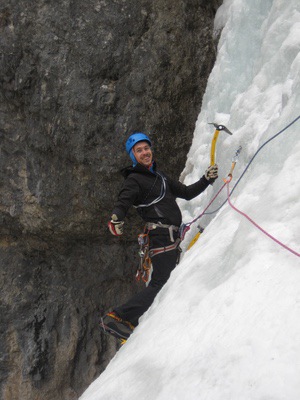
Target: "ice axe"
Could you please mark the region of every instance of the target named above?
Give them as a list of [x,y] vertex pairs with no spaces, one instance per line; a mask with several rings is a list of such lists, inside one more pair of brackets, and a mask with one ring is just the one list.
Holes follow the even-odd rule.
[[215,165],[215,158],[216,148],[216,144],[220,131],[224,131],[231,135],[233,134],[223,125],[221,125],[214,123],[208,123],[214,125],[215,129],[214,135],[211,144],[210,163],[211,166]]

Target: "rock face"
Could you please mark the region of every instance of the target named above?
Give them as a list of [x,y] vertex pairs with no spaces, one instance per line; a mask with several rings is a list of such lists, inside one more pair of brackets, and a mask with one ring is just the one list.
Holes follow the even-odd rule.
[[214,63],[215,47],[212,38],[212,25],[215,12],[221,1],[179,0],[136,1],[132,0],[60,0],[9,0],[0,4],[0,133],[1,142],[0,165],[0,254],[1,296],[0,345],[1,349],[0,390],[2,400],[75,400],[105,367],[117,349],[114,339],[101,336],[96,324],[99,314],[126,299],[140,287],[132,282],[138,259],[136,237],[142,224],[132,211],[127,215],[125,236],[113,239],[107,232],[106,225],[116,194],[122,183],[118,170],[130,162],[123,149],[126,138],[133,130],[140,130],[150,135],[155,144],[156,159],[163,170],[174,177],[178,177],[184,165],[208,76]]

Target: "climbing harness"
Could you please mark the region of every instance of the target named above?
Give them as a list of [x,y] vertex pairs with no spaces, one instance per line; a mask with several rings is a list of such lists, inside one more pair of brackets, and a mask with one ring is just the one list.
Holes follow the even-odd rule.
[[[142,280],[143,282],[148,283],[150,276],[152,265],[151,259],[155,256],[162,253],[167,252],[178,249],[178,257],[176,263],[179,264],[181,250],[180,246],[181,240],[180,238],[174,239],[173,232],[177,232],[180,228],[174,225],[169,225],[160,223],[156,223],[148,222],[145,226],[143,233],[138,235],[138,242],[140,246],[139,250],[140,262],[136,274],[136,280],[138,281]],[[159,228],[169,229],[170,240],[174,243],[170,244],[172,245],[162,247],[149,249],[149,231]]]
[[181,241],[180,237],[179,239],[178,237],[175,242],[172,244],[171,245],[157,248],[154,248],[149,251],[149,254],[150,258],[151,258],[159,254],[177,249]]
[[173,232],[177,232],[179,229],[179,227],[174,225],[170,225],[159,223],[161,222],[155,223],[150,222],[146,223],[146,229],[149,231],[158,228],[165,228],[169,230],[169,233],[171,242],[174,242],[174,237]]

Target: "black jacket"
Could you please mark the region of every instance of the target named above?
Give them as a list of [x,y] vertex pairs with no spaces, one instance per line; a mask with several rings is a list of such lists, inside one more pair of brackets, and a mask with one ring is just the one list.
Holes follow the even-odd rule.
[[[137,210],[145,222],[159,222],[176,226],[180,226],[182,221],[182,215],[176,201],[176,197],[189,200],[195,197],[205,190],[210,185],[204,176],[194,184],[187,186],[168,177],[160,171],[156,171],[156,167],[154,163],[154,172],[150,171],[139,163],[134,167],[130,167],[126,168],[121,171],[126,178],[122,188],[118,195],[118,199],[114,206],[113,213],[117,215],[119,220],[124,220],[129,208],[133,206],[137,207]],[[153,202],[153,204],[144,208],[143,205],[148,205]]]

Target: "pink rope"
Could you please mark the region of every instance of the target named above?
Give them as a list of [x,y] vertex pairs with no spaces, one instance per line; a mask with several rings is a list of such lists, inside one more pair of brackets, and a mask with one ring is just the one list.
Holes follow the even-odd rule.
[[231,181],[226,181],[225,184],[227,184],[227,196],[229,205],[236,211],[240,214],[244,216],[246,218],[255,226],[262,232],[278,244],[287,250],[299,257],[300,257],[300,253],[297,252],[287,246],[278,240],[267,232],[262,228],[255,222],[246,214],[238,209],[232,204],[230,200],[230,196],[229,183]]

